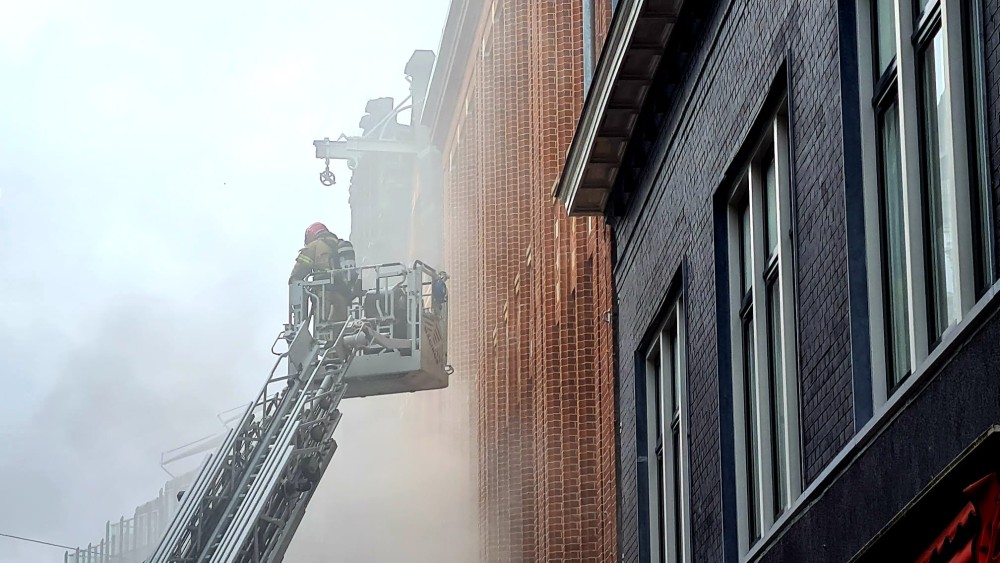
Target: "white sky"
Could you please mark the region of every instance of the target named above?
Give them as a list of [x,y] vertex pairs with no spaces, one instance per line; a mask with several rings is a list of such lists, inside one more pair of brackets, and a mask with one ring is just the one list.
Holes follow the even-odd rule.
[[[400,100],[408,92],[402,69],[414,49],[437,49],[448,0],[289,1],[274,3],[222,0],[155,3],[120,0],[0,0],[0,532],[75,545],[100,538],[105,524],[155,496],[166,476],[158,466],[160,452],[217,429],[214,414],[248,400],[270,367],[269,346],[285,318],[286,278],[306,224],[320,219],[344,237],[349,231],[348,170],[337,164],[338,185],[325,189],[317,180],[323,163],[313,158],[312,139],[355,132],[367,99],[388,95]],[[0,563],[62,560],[62,551],[0,538]],[[333,464],[351,463],[351,454],[338,453]]]

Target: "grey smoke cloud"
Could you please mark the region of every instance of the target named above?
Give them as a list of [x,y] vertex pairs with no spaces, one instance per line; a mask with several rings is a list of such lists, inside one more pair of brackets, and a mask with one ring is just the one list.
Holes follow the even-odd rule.
[[328,561],[376,562],[403,561],[410,563],[468,563],[476,560],[477,535],[475,505],[471,484],[471,467],[466,453],[451,440],[429,428],[407,428],[402,425],[420,422],[400,419],[402,400],[396,396],[376,399],[352,400],[343,402],[344,419],[337,438],[340,448],[316,493],[301,527],[287,554],[288,561],[324,563]]
[[[89,340],[61,351],[53,383],[17,431],[4,437],[4,445],[11,454],[0,461],[0,497],[5,498],[0,524],[4,530],[34,531],[34,535],[56,539],[90,534],[95,537],[107,520],[153,497],[166,475],[156,466],[164,445],[203,435],[210,427],[219,405],[243,397],[251,380],[240,376],[261,359],[256,357],[234,358],[197,352],[213,341],[221,350],[238,348],[215,335],[227,328],[222,317],[211,324],[191,325],[188,320],[198,312],[178,307],[151,312],[148,305],[158,303],[154,296],[138,294],[122,296],[100,319],[95,319]],[[175,354],[173,350],[189,350],[191,354]]]
[[[249,400],[270,367],[269,344],[285,319],[286,277],[305,225],[320,219],[345,234],[350,229],[345,167],[335,169],[342,184],[324,189],[316,178],[323,165],[312,157],[311,140],[354,130],[366,99],[384,95],[405,96],[402,67],[413,48],[436,48],[448,1],[290,2],[272,7],[225,2],[143,5],[121,0],[0,2],[0,206],[0,532],[80,545],[101,537],[105,524],[155,496],[167,476],[158,466],[160,452],[219,429],[215,414]],[[362,555],[383,513],[401,535],[417,527],[410,517],[427,516],[426,503],[411,502],[403,464],[431,463],[421,456],[391,453],[403,440],[392,425],[392,400],[380,403],[346,405],[341,449],[294,547],[307,559],[314,549],[338,548]],[[0,563],[60,560],[61,550],[0,539]],[[359,22],[377,20],[378,36]],[[445,463],[446,449],[433,463]]]

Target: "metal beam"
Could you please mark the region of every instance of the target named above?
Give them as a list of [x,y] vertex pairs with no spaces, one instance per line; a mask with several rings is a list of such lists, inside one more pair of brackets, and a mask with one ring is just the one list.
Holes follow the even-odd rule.
[[357,160],[365,154],[372,153],[395,154],[416,154],[421,150],[417,145],[406,141],[392,140],[369,140],[358,137],[346,137],[341,140],[332,141],[328,138],[313,141],[316,151],[316,159]]

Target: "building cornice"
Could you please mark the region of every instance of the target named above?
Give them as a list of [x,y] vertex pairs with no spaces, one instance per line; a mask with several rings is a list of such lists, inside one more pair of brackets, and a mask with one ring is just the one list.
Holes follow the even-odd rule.
[[589,92],[560,177],[553,190],[553,195],[563,202],[571,215],[600,215],[604,212],[637,120],[685,0],[620,0],[615,11],[607,38],[597,63],[594,79]]
[[443,151],[450,143],[460,116],[459,108],[464,107],[460,102],[468,88],[476,58],[477,47],[480,43],[486,19],[490,12],[488,0],[452,0],[439,47],[439,52],[431,79],[422,123],[430,129],[432,142]]

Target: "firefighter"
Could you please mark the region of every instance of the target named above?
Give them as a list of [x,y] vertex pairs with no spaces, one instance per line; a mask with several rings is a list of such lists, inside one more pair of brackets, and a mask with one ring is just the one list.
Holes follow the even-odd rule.
[[331,278],[329,274],[325,275],[321,272],[341,269],[340,250],[343,242],[322,223],[317,222],[309,226],[305,231],[304,246],[299,252],[288,283],[302,280],[309,274],[316,273],[313,279],[317,281],[327,280],[331,282],[322,286],[318,292],[319,302],[317,312],[317,323],[342,322],[347,320],[350,299],[348,296],[349,290],[339,278]]

